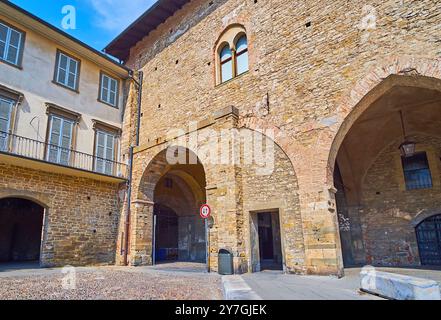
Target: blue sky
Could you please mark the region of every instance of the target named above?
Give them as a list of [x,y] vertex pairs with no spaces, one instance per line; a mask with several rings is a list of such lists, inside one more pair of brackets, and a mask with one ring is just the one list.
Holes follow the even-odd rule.
[[57,0],[10,0],[15,4],[21,7],[46,21],[61,29],[63,17],[62,9],[66,4],[75,7],[76,13],[76,29],[64,30],[73,36],[99,50],[101,50],[114,38],[153,4],[157,1],[155,0]]

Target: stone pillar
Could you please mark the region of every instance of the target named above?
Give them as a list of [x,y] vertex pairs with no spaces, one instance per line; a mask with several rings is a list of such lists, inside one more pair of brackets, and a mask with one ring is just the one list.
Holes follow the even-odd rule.
[[133,200],[131,206],[132,208],[130,226],[130,240],[129,263],[131,266],[152,265],[153,261],[152,257],[153,247],[153,213],[154,203],[149,201],[141,200]]
[[[247,261],[244,237],[244,225],[241,174],[241,170],[240,163],[234,163],[230,160],[229,163],[215,164],[207,170],[207,180],[210,184],[207,188],[207,199],[209,204],[213,206],[213,214],[215,221],[215,227],[210,233],[210,263],[212,270],[217,271],[217,254],[220,249],[226,249],[232,252],[235,273],[243,273],[247,271]],[[238,120],[238,110],[233,107],[228,107],[219,111],[214,114],[215,122],[214,126],[218,134],[223,130],[237,129]],[[221,149],[219,145],[219,153]]]
[[344,276],[343,261],[341,251],[341,245],[338,227],[337,214],[335,198],[336,188],[326,188],[315,193],[301,194],[302,216],[304,227],[305,255],[306,257],[306,270],[308,274],[316,274]]

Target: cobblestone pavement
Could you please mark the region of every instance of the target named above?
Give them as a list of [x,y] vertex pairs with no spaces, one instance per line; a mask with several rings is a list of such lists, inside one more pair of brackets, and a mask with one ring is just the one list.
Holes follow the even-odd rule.
[[62,269],[43,269],[0,272],[0,299],[7,300],[17,299],[44,300],[60,299],[65,300],[166,300],[215,300],[222,299],[221,284],[221,276],[191,270],[192,265],[180,272],[176,266],[172,272],[164,266],[158,268],[148,267],[131,268],[127,267],[110,267],[76,268],[76,289],[63,289],[63,279],[72,279],[61,273]]

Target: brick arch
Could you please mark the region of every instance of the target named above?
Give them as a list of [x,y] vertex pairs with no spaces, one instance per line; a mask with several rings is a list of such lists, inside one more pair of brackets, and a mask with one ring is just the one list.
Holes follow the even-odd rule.
[[328,185],[333,185],[333,174],[336,158],[341,145],[344,139],[352,126],[366,109],[368,109],[372,103],[393,87],[401,85],[439,90],[441,91],[441,60],[425,58],[401,56],[392,56],[386,58],[383,64],[374,66],[368,74],[354,85],[343,97],[337,110],[338,124],[330,128],[332,130],[331,141],[329,141],[329,155],[327,165],[326,180]]
[[172,165],[169,164],[166,158],[168,147],[176,147],[181,148],[189,152],[197,157],[198,163],[200,163],[205,173],[206,169],[203,164],[200,160],[196,153],[187,147],[180,145],[174,145],[164,145],[160,151],[156,153],[156,154],[149,162],[145,164],[143,172],[141,177],[137,185],[137,199],[154,203],[154,194],[155,188],[157,184],[161,177],[171,169]]
[[288,134],[268,120],[260,118],[253,116],[249,116],[240,119],[239,124],[239,128],[244,128],[252,130],[260,133],[265,136],[270,129],[273,133],[273,137],[270,137],[274,142],[282,151],[287,156],[290,161],[294,171],[297,177],[298,171],[301,168],[300,155],[306,151],[304,147],[296,141],[288,136]]

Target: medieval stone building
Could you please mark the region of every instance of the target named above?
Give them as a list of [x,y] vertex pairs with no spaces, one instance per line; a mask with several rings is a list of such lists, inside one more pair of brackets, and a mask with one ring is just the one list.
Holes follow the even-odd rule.
[[[89,167],[78,167],[73,159],[64,165],[48,160],[46,147],[33,163],[14,149],[18,139],[0,153],[0,208],[5,197],[9,209],[23,199],[34,201],[20,204],[23,211],[45,210],[41,261],[43,265],[114,263],[138,266],[173,260],[207,262],[211,271],[218,271],[218,254],[222,249],[232,253],[235,272],[255,272],[269,268],[294,273],[343,274],[345,267],[365,265],[402,266],[441,265],[441,28],[441,1],[370,1],[368,6],[362,1],[159,0],[104,49],[121,60],[122,66],[83,45],[15,11],[3,13],[0,24],[27,32],[22,70],[0,62],[0,94],[21,107],[19,116],[30,121],[27,105],[53,112],[78,124],[84,150],[95,162]],[[75,61],[83,60],[79,93],[51,84],[51,73],[56,62],[57,46]],[[108,158],[97,155],[96,146],[87,144],[98,136],[94,129],[117,132],[121,125],[120,153]],[[95,100],[98,93],[103,94],[102,73],[121,81],[119,109]],[[41,47],[48,35],[59,42],[47,43],[46,66],[30,84],[19,77],[39,64],[33,62],[40,49],[31,54],[25,48]],[[198,212],[203,203],[212,207],[211,219],[205,225]],[[111,162],[110,172],[97,172],[96,161]],[[44,111],[40,117],[45,124],[49,119]],[[9,130],[4,137],[19,136]],[[52,145],[36,136],[43,146]],[[22,95],[27,103],[18,104]]]
[[[158,2],[108,45],[106,52],[117,57],[132,69],[143,73],[142,84],[132,84],[132,98],[126,109],[123,128],[123,153],[128,155],[133,145],[133,166],[130,195],[121,216],[117,261],[123,261],[126,245],[129,263],[133,265],[151,264],[155,260],[183,259],[194,261],[204,260],[206,234],[198,217],[198,207],[205,202],[211,206],[213,219],[208,235],[209,266],[216,271],[218,250],[225,249],[233,253],[235,271],[240,272],[256,271],[266,268],[278,268],[295,273],[342,274],[344,266],[365,265],[412,266],[441,264],[440,198],[441,96],[440,23],[441,1],[371,1],[367,7],[362,1],[287,1],[231,0],[205,1],[164,0]],[[221,148],[206,137],[226,130],[230,132],[256,132],[273,142],[274,167],[270,173],[262,174],[255,162],[233,161],[214,163],[201,150],[208,150],[217,156]],[[198,160],[190,164],[170,162],[170,157],[180,153]],[[139,111],[134,98],[141,87]],[[239,147],[242,161],[246,151]],[[237,145],[233,138],[226,145]]]

